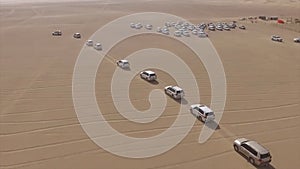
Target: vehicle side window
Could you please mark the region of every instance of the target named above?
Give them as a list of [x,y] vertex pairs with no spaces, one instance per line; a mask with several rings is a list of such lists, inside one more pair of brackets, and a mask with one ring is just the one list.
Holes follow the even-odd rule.
[[241,144],[241,148],[242,147],[248,150],[249,148],[249,146],[245,144]]
[[175,91],[172,87],[171,90],[171,91],[175,93]]
[[258,155],[257,151],[256,151],[251,147],[249,147],[249,151],[254,155],[257,156]]

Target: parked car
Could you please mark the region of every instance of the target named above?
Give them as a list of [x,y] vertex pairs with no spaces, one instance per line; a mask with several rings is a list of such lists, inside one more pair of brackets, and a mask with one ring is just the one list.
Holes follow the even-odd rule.
[[157,76],[155,72],[148,70],[140,72],[140,76],[141,78],[146,80],[149,81],[153,81],[157,79]]
[[223,25],[223,29],[227,31],[230,31],[231,30],[229,26],[225,25],[224,27]]
[[271,38],[272,41],[283,42],[283,40],[280,36],[276,35],[272,35]]
[[219,26],[216,26],[216,29],[219,31],[223,31],[223,27],[221,25],[217,25]]
[[146,26],[145,24],[145,28],[148,30],[152,30],[153,26],[151,24],[147,24]]
[[93,46],[93,40],[87,40],[86,43],[87,46]]
[[162,34],[169,35],[169,29],[165,28],[164,27],[161,31]]
[[240,28],[239,29],[245,30],[246,28],[246,27],[242,25],[238,27]]
[[81,38],[81,34],[79,33],[74,33],[73,37],[77,39],[80,39]]
[[162,28],[161,27],[157,27],[157,32],[161,33],[162,32]]
[[208,34],[204,32],[199,32],[198,35],[200,37],[208,37]]
[[132,28],[135,28],[135,23],[130,23],[130,27]]
[[193,104],[192,106],[191,104],[190,111],[192,114],[203,122],[209,121],[213,121],[215,119],[215,115],[213,111],[208,107],[206,105],[198,104]]
[[192,31],[192,34],[197,35],[198,33],[198,31],[196,29]]
[[234,141],[233,146],[235,150],[236,151],[242,154],[248,159],[251,164],[259,166],[263,165],[267,165],[271,162],[272,158],[272,157],[270,154],[269,150],[268,150],[261,145],[255,141],[252,141],[245,138],[239,138]]
[[215,31],[215,26],[210,25],[208,28],[210,31]]
[[137,29],[141,29],[143,27],[141,23],[137,23],[136,25],[135,23],[135,28]]
[[57,30],[51,33],[53,34],[51,35],[56,36],[62,36],[62,31],[61,30]]
[[102,45],[100,43],[96,43],[94,46],[95,49],[98,50],[102,50]]
[[175,99],[180,99],[184,97],[184,93],[183,89],[179,88],[181,87],[175,86],[166,86],[164,89],[165,93],[169,95]]
[[183,35],[187,37],[189,37],[190,36],[189,31],[183,31],[182,34]]
[[130,66],[129,62],[127,61],[129,60],[118,60],[117,62],[117,66],[118,66],[124,69],[128,69]]
[[174,36],[179,37],[181,36],[181,31],[178,30],[174,32]]
[[296,43],[300,43],[300,38],[295,38],[292,40]]

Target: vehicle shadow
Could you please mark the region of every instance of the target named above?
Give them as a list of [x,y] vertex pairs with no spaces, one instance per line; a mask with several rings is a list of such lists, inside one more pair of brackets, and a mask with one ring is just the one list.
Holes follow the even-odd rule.
[[[265,166],[262,166],[252,165],[258,169],[277,169],[271,164],[269,164]],[[247,156],[246,156],[243,154],[239,152],[237,152],[238,154],[242,156],[245,160],[249,162],[250,166],[251,164],[248,159]]]
[[129,67],[127,68],[121,68],[126,71],[131,71],[131,68]]
[[205,122],[205,125],[211,129],[216,130],[217,130],[221,129],[219,124],[218,124],[214,121],[208,121],[210,122]]
[[151,80],[153,81],[149,81],[149,83],[154,85],[158,85],[160,83],[156,80]]
[[173,99],[178,103],[183,105],[187,105],[188,103],[188,101],[184,98],[180,98],[182,99]]

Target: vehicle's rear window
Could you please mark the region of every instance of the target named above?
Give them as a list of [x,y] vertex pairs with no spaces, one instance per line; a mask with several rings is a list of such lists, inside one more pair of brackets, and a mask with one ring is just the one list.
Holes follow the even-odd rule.
[[261,158],[264,159],[262,158],[266,158],[270,157],[270,154],[268,153],[264,154],[261,154]]

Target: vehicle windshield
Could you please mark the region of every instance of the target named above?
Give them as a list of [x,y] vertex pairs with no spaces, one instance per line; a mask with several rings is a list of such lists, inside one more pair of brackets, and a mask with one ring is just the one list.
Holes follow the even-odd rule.
[[209,116],[213,115],[213,112],[209,112],[204,115]]
[[262,159],[265,158],[266,158],[270,157],[270,153],[265,153],[267,154],[262,154],[260,155]]

